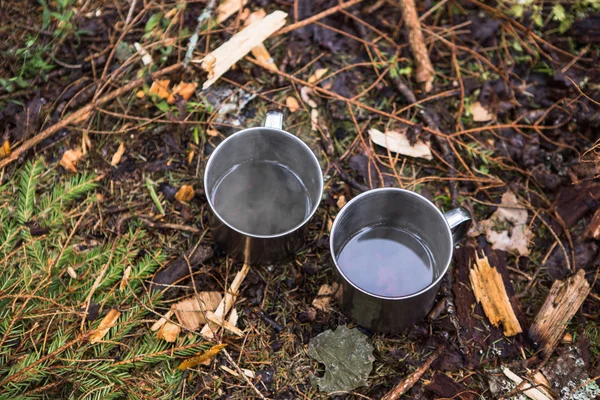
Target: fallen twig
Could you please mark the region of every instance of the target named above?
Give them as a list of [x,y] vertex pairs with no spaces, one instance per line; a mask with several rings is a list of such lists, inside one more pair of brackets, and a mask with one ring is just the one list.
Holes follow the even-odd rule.
[[438,358],[445,346],[441,345],[436,348],[436,349],[431,356],[429,356],[425,362],[410,375],[401,381],[389,392],[380,400],[395,400],[397,399],[411,389],[421,377],[430,367],[433,362]]
[[339,11],[360,3],[363,0],[352,0],[345,3],[342,3],[336,6],[324,11],[304,20],[298,22],[290,25],[277,31],[273,36],[278,36],[292,31],[303,27],[312,23],[320,20]]
[[423,36],[420,21],[416,9],[414,0],[400,0],[399,3],[404,17],[404,21],[408,32],[408,38],[416,63],[416,81],[424,85],[425,93],[431,90],[434,77],[434,70],[430,60]]

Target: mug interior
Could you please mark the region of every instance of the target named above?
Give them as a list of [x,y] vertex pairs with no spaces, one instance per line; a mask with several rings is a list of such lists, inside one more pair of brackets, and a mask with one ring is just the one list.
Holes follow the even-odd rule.
[[[274,162],[284,166],[295,174],[307,189],[311,207],[305,219],[302,223],[288,231],[270,235],[269,237],[281,236],[295,230],[309,220],[318,207],[322,194],[323,183],[321,169],[315,156],[307,145],[295,136],[282,130],[260,127],[240,131],[232,135],[219,144],[211,155],[206,167],[204,179],[206,196],[213,212],[225,223],[236,230],[234,221],[226,221],[217,213],[212,201],[215,189],[222,178],[235,167],[250,161],[265,161]],[[254,235],[250,232],[240,232],[250,236],[263,237],[260,235]]]
[[[342,277],[359,290],[365,291],[349,280],[338,264],[339,255],[344,246],[357,234],[366,229],[381,226],[409,231],[425,243],[431,253],[433,270],[433,282],[418,292],[405,296],[399,296],[393,298],[412,297],[437,284],[447,270],[452,254],[452,238],[450,229],[442,213],[431,202],[415,192],[396,188],[384,188],[371,190],[360,195],[350,201],[337,216],[333,225],[330,240],[331,252],[336,266]],[[373,296],[384,298],[389,297],[368,293]]]

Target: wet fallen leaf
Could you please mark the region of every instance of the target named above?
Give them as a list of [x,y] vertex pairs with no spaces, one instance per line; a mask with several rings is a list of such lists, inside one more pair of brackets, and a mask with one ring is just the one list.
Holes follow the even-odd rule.
[[313,307],[322,311],[327,311],[330,303],[332,299],[337,291],[339,287],[338,283],[334,283],[331,285],[323,284],[320,288],[312,303]]
[[92,334],[89,339],[90,343],[96,343],[100,341],[106,334],[109,330],[115,323],[121,314],[121,312],[115,309],[111,309],[103,319],[100,323],[97,329]]
[[411,146],[408,138],[406,132],[394,131],[388,131],[384,133],[376,129],[370,129],[368,132],[373,143],[386,148],[392,152],[407,156],[429,160],[433,159],[429,143],[418,139],[413,147]]
[[119,290],[122,291],[124,290],[127,285],[132,269],[131,265],[130,267],[129,265],[125,270],[121,281],[120,283]]
[[170,79],[166,79],[162,80],[155,80],[152,84],[149,90],[149,94],[152,94],[158,96],[159,98],[166,99],[170,96],[170,92],[169,87],[170,83]]
[[122,142],[121,142],[117,150],[113,155],[111,161],[111,166],[116,166],[120,161],[124,153],[125,149],[124,143]]
[[507,191],[502,197],[501,203],[495,212],[488,219],[481,222],[479,229],[475,229],[470,235],[475,236],[481,233],[485,233],[488,241],[493,244],[491,248],[505,251],[523,256],[527,256],[530,252],[528,247],[532,234],[527,225],[527,210],[520,205],[514,193]]
[[202,353],[184,360],[177,368],[181,371],[184,371],[190,368],[192,368],[204,362],[213,358],[221,352],[221,350],[227,346],[226,344],[219,344],[214,346],[208,350]]
[[474,122],[482,122],[489,121],[497,117],[481,105],[481,104],[478,100],[471,105],[470,110],[469,110],[472,116]]
[[308,346],[308,355],[326,366],[326,371],[322,378],[315,377],[311,380],[318,385],[321,391],[328,392],[346,392],[351,391],[360,386],[365,386],[373,366],[374,357],[372,353],[374,347],[367,341],[367,337],[356,329],[350,329],[345,326],[340,326],[334,331],[328,330],[311,339]]
[[195,82],[187,83],[182,81],[177,84],[173,89],[171,94],[168,97],[167,102],[170,104],[174,104],[176,100],[175,95],[181,96],[185,101],[189,100],[194,93],[199,83]]
[[82,151],[79,149],[69,149],[63,153],[63,155],[60,161],[60,165],[64,168],[73,172],[77,173],[77,170],[75,166],[78,161],[80,160],[83,155]]
[[5,140],[3,144],[0,148],[0,158],[3,158],[9,156],[11,153],[11,149],[10,144],[8,140]]
[[181,202],[188,202],[193,198],[195,193],[194,190],[193,186],[189,185],[182,185],[175,195],[176,200],[180,201]]
[[170,343],[175,342],[181,330],[179,326],[171,322],[166,321],[163,325],[158,331],[156,335],[158,339],[164,340]]
[[314,74],[309,77],[308,82],[308,83],[313,84],[323,77],[327,72],[329,70],[326,68],[319,68],[321,69],[317,69]]
[[295,97],[292,96],[288,96],[286,99],[286,105],[290,111],[291,112],[293,113],[297,111],[300,107],[298,102]]

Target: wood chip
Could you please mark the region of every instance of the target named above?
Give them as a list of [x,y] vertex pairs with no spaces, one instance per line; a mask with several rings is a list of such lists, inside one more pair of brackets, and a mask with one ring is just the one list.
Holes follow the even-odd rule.
[[251,51],[255,47],[260,44],[275,32],[285,25],[285,20],[287,13],[280,11],[275,11],[259,21],[251,24],[235,35],[228,41],[216,49],[204,58],[200,66],[208,73],[208,80],[204,82],[202,89],[205,90],[215,82],[237,62]]
[[170,94],[167,99],[167,104],[174,104],[176,101],[176,95],[179,95],[185,101],[189,100],[194,93],[198,86],[197,82],[188,83],[181,81],[175,86]]
[[175,199],[181,202],[189,202],[194,197],[195,193],[193,186],[189,185],[182,185],[175,195]]
[[217,22],[222,23],[230,17],[235,13],[239,12],[239,10],[247,4],[249,0],[226,0],[218,6],[216,10]]
[[181,329],[179,326],[167,320],[162,327],[158,331],[156,335],[158,339],[161,339],[171,343],[176,341]]
[[210,292],[201,292],[196,295],[190,297],[182,300],[176,303],[171,307],[171,311],[174,312],[180,324],[185,328],[191,331],[195,331],[206,323],[205,314],[210,311],[210,312],[215,311],[223,297],[219,292],[212,291]]
[[121,312],[115,309],[111,309],[103,319],[100,323],[98,327],[92,334],[89,339],[90,343],[96,343],[102,340],[106,334],[115,323],[121,314]]
[[206,315],[206,317],[210,322],[220,326],[225,329],[233,333],[238,336],[242,337],[243,335],[243,331],[231,324],[229,321],[225,320],[224,321],[222,317],[217,317],[213,312],[207,311],[205,315]]
[[173,315],[173,311],[171,310],[169,310],[166,314],[153,324],[150,329],[152,330],[150,331],[156,331],[160,329],[167,321]]
[[126,288],[132,270],[132,266],[130,264],[125,270],[122,278],[120,283],[119,290],[122,291]]
[[472,103],[469,111],[472,115],[473,121],[478,122],[484,122],[489,121],[497,117],[481,105],[480,101],[475,101],[477,102]]
[[[274,71],[278,71],[278,68],[270,54],[263,43],[261,43],[254,48],[250,51],[257,61],[262,64],[265,68],[270,69]],[[243,26],[247,26],[260,21],[266,16],[266,11],[262,8],[258,10],[247,15]]]
[[492,325],[498,327],[501,322],[503,326],[504,335],[510,337],[522,332],[522,329],[511,305],[501,275],[495,268],[491,267],[486,256],[480,258],[476,255],[476,262],[470,270],[469,276],[475,297],[479,303],[481,303],[485,313]]
[[576,274],[562,281],[555,281],[544,303],[536,316],[534,321],[529,330],[529,336],[538,346],[542,348],[544,354],[548,357],[563,336],[565,329],[571,319],[579,309],[590,291],[590,286],[585,277],[585,273],[583,269],[579,269]]
[[64,168],[70,171],[77,173],[76,165],[78,161],[82,158],[83,154],[80,149],[70,149],[65,151],[60,161],[60,165]]
[[77,279],[77,274],[75,270],[70,266],[67,268],[67,272],[69,276],[73,279]]
[[598,209],[597,209],[588,226],[584,234],[585,239],[586,238],[592,238],[597,240],[600,239],[600,208]]
[[296,98],[292,96],[288,96],[286,99],[286,105],[290,111],[291,112],[293,113],[299,110],[300,108],[300,106]]
[[136,50],[142,57],[142,61],[144,65],[149,65],[153,63],[153,60],[151,56],[138,42],[134,42],[134,46]]
[[428,160],[432,160],[433,156],[430,149],[430,143],[418,139],[414,146],[411,146],[405,131],[387,131],[384,133],[376,129],[370,129],[368,132],[371,140],[378,145],[386,148],[392,152],[407,156],[418,158],[422,158]]
[[149,90],[149,94],[158,96],[159,98],[166,99],[170,96],[170,92],[169,88],[170,84],[170,79],[165,79],[163,80],[155,80],[152,84]]
[[334,282],[332,285],[325,284],[320,287],[318,292],[312,303],[313,307],[322,311],[327,311],[329,307],[330,302],[337,292],[339,287],[338,283]]
[[187,369],[192,368],[204,362],[213,358],[221,352],[221,350],[227,346],[226,344],[217,344],[208,350],[204,352],[189,358],[185,360],[177,367],[179,371],[184,371]]
[[117,150],[112,157],[111,162],[111,166],[115,167],[120,162],[125,150],[125,146],[123,142],[121,142]]
[[220,368],[224,371],[230,374],[235,377],[239,377],[239,374],[235,371],[228,367],[224,365],[221,365]]
[[[237,298],[240,287],[245,278],[249,272],[250,266],[246,261],[241,270],[236,275],[228,290],[227,290],[223,299],[222,299],[214,313],[216,317],[223,319],[234,305]],[[209,322],[201,329],[201,335],[207,339],[213,339],[215,335],[220,329],[220,325],[213,322]]]
[[3,144],[0,148],[0,158],[3,158],[9,156],[11,153],[11,149],[10,142],[7,140],[5,140]]
[[[528,383],[524,383],[522,387],[523,389],[523,394],[524,394],[531,399],[536,400],[552,400],[547,397],[544,393],[536,388],[532,388],[532,385]],[[514,373],[507,367],[501,367],[502,371],[506,377],[518,385],[524,380],[518,376]]]
[[237,326],[238,319],[239,317],[237,312],[235,308],[234,307],[231,311],[228,321],[229,323],[230,324],[235,327]]

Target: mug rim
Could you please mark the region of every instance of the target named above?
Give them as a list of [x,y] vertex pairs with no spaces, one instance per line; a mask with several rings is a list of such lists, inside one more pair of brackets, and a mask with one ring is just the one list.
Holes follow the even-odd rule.
[[[265,239],[282,237],[294,232],[303,227],[313,216],[319,207],[323,193],[323,174],[317,157],[306,143],[296,136],[280,128],[258,127],[246,128],[234,133],[219,143],[210,156],[205,167],[204,176],[204,187],[208,203],[210,208],[213,213],[220,221],[231,229],[241,234],[249,237]],[[213,204],[211,193],[206,190],[209,172],[214,160],[214,155],[221,150],[227,142],[245,134],[260,130],[264,131],[266,130],[281,134],[295,141],[307,151],[315,165],[320,172],[318,182],[319,187],[317,201],[312,206],[311,210],[302,222],[290,229],[280,233],[268,235],[262,235],[246,232],[233,226],[222,217],[216,210]]]
[[[331,229],[330,236],[330,252],[336,269],[343,279],[353,287],[364,294],[372,297],[384,300],[400,300],[413,298],[429,291],[438,285],[448,271],[452,257],[452,250],[454,246],[451,229],[444,215],[434,203],[420,194],[406,189],[389,187],[390,188],[379,188],[371,189],[358,195],[349,201],[336,216]],[[342,218],[338,218],[354,203],[357,203],[363,198],[370,194],[378,192],[397,192],[415,197],[423,201],[436,212],[439,217],[444,221],[444,225],[447,229],[447,237],[450,243],[450,254],[443,269],[441,271],[440,275],[428,285],[422,289],[412,294],[399,296],[389,296],[379,295],[368,291],[360,287],[350,280],[344,273],[338,263],[333,241],[338,222]]]

